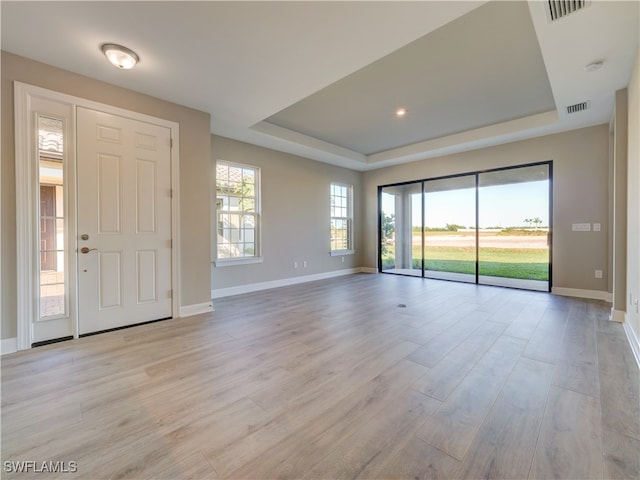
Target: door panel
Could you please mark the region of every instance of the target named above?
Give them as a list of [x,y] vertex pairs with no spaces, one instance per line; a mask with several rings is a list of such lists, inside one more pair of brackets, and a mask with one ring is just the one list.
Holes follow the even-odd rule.
[[405,275],[422,276],[422,241],[421,228],[422,206],[422,182],[413,183],[383,188],[380,193],[381,197],[381,223],[382,233],[380,237],[380,263],[382,271]]
[[98,232],[101,234],[117,234],[121,233],[121,211],[120,200],[122,196],[121,181],[121,160],[120,156],[110,155],[99,153],[97,159],[98,164],[97,173],[97,188],[98,204],[97,202]]
[[475,175],[469,175],[449,178],[424,181],[424,198],[425,272],[424,276],[428,278],[452,280],[474,283],[476,279],[476,248],[475,211],[476,207],[475,190]]
[[[84,334],[168,317],[172,314],[171,283],[171,180],[170,129],[84,108],[78,108],[78,235],[88,234],[88,240],[79,239],[79,333]],[[83,247],[90,250],[86,253],[80,252]]]
[[482,173],[478,174],[479,194],[479,211],[480,229],[478,250],[479,260],[479,283],[488,285],[507,286],[532,290],[549,291],[549,282],[550,248],[549,244],[550,218],[549,197],[550,185],[549,164],[536,165]]

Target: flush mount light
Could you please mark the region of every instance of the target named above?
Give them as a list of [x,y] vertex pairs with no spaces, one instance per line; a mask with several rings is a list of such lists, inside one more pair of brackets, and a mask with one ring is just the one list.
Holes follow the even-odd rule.
[[395,113],[396,117],[401,118],[405,116],[407,112],[405,108],[398,108]]
[[121,45],[106,43],[101,46],[101,49],[111,64],[121,69],[131,69],[138,63],[139,59],[138,55],[133,51]]
[[588,72],[593,72],[599,70],[603,67],[604,63],[604,61],[600,60],[599,61],[595,61],[585,65],[584,69]]

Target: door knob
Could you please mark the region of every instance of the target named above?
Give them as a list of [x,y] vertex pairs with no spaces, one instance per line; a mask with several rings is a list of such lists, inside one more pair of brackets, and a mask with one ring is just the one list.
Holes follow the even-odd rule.
[[86,254],[90,252],[90,251],[97,250],[97,248],[94,248],[82,247],[80,250],[81,253]]

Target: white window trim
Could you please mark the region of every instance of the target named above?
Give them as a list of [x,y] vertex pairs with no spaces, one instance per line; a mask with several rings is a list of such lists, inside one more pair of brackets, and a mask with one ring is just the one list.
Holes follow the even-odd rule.
[[[256,255],[251,257],[218,258],[217,237],[218,233],[218,210],[215,206],[215,218],[213,223],[214,229],[213,235],[216,240],[215,248],[213,253],[214,257],[213,263],[215,267],[226,267],[240,265],[254,264],[263,263],[264,259],[262,255],[262,238],[261,234],[262,230],[261,226],[262,222],[261,195],[262,184],[261,183],[261,169],[257,166],[228,161],[223,159],[216,159],[216,167],[220,163],[237,167],[253,169],[256,173],[256,187],[255,206],[256,230],[255,235],[256,251]],[[213,187],[214,205],[216,204],[217,196],[216,186],[215,183]]]
[[[346,187],[348,191],[348,204],[347,213],[351,214],[346,217],[348,221],[349,229],[350,248],[349,249],[333,250],[330,248],[329,253],[331,257],[336,256],[355,255],[355,248],[353,248],[355,244],[354,221],[354,189],[353,185],[339,182],[331,182],[330,187],[334,185],[339,186]],[[330,215],[328,219],[336,218]],[[331,190],[330,192],[330,199],[331,197]]]
[[237,257],[235,258],[230,258],[218,259],[214,260],[214,265],[217,267],[225,267],[238,265],[251,264],[263,263],[265,257]]
[[355,254],[355,250],[334,250],[330,252],[330,256],[338,256],[353,255]]

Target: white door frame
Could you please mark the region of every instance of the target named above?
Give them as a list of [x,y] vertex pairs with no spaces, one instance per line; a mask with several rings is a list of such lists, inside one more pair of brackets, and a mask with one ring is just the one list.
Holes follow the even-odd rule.
[[[162,119],[77,97],[15,81],[14,86],[16,191],[17,319],[17,350],[30,349],[33,342],[33,323],[35,319],[38,294],[35,279],[37,266],[33,260],[36,256],[37,238],[37,214],[35,210],[37,157],[34,153],[35,138],[34,111],[31,104],[35,98],[58,103],[72,108],[70,131],[74,132],[74,148],[70,149],[68,161],[75,166],[77,161],[75,154],[76,108],[83,107],[169,128],[171,132],[171,180],[172,196],[171,200],[172,232],[172,317],[178,319],[180,312],[180,257],[179,174],[180,170],[179,147],[179,123]],[[67,244],[69,258],[75,259],[69,264],[74,271],[73,279],[77,278],[77,237]],[[70,301],[74,301],[72,311],[77,312],[77,281],[73,281],[69,289],[71,293]],[[79,336],[78,318],[77,314],[72,319],[74,339]],[[70,197],[75,202],[76,181],[73,177],[66,188],[72,189]],[[77,205],[73,205],[71,221],[75,228],[77,221]]]

